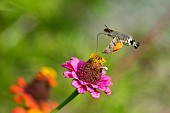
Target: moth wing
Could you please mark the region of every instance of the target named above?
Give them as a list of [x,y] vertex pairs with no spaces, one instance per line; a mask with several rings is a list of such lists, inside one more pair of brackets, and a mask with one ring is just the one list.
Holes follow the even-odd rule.
[[109,54],[120,49],[121,47],[122,49],[123,43],[122,42],[115,37],[114,39],[113,37],[113,39],[110,43],[102,53],[107,54]]

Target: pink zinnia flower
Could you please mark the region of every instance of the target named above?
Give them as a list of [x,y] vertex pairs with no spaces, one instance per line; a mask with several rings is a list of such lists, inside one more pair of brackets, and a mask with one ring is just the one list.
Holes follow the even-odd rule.
[[105,75],[107,71],[103,70],[107,67],[103,67],[103,63],[107,61],[106,60],[100,56],[96,54],[91,54],[90,58],[87,62],[77,59],[79,58],[72,57],[70,61],[67,61],[63,64],[62,65],[63,67],[68,69],[68,70],[64,72],[64,77],[67,78],[73,78],[72,85],[74,87],[77,89],[78,93],[83,94],[87,91],[90,92],[92,97],[95,98],[99,98],[100,96],[99,90],[104,92],[108,95],[112,94],[111,93],[111,91],[109,87],[107,87],[112,85],[111,79],[110,77]]

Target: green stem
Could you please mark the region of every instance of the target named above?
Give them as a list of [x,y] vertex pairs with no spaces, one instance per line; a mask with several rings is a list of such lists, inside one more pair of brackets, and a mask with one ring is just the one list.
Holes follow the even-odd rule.
[[51,111],[50,113],[56,113],[61,109],[73,99],[79,94],[76,89],[75,89],[70,96],[65,99],[61,104],[58,105],[60,106],[58,106]]

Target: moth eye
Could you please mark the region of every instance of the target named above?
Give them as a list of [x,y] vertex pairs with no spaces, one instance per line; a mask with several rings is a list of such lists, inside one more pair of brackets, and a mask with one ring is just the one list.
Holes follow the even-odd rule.
[[110,33],[114,31],[112,30],[107,28],[103,30],[106,31],[104,32]]
[[109,30],[108,29],[104,29],[105,32],[109,33]]
[[138,43],[137,41],[134,46],[135,49],[137,49],[140,45],[139,41]]

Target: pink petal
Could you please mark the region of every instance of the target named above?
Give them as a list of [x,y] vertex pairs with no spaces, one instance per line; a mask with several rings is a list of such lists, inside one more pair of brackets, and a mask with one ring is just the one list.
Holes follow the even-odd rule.
[[111,86],[112,84],[112,82],[110,81],[102,81],[98,82],[98,85],[101,86]]
[[65,78],[73,78],[78,79],[78,78],[75,72],[73,71],[65,71],[63,74]]
[[105,75],[106,73],[106,71],[104,70],[102,70],[102,75]]
[[77,65],[79,67],[77,69],[83,65],[85,64],[85,62],[81,60],[80,59]]
[[70,61],[66,61],[66,62],[62,64],[62,67],[66,68],[70,71],[74,71],[77,72],[77,68],[80,61],[82,64],[82,60],[81,62],[78,58],[74,57],[72,57]]
[[103,86],[111,86],[112,84],[111,80],[110,82],[111,78],[108,76],[101,76],[101,79],[98,83],[98,85]]
[[102,91],[106,91],[107,88],[104,86],[99,86],[98,89]]
[[63,65],[62,63],[62,67],[69,69],[67,70],[73,71],[73,67],[72,66],[70,63],[70,61],[66,61]]
[[111,77],[110,76],[102,75],[101,78],[103,80],[108,80],[106,81],[111,80]]
[[75,57],[72,57],[70,61],[70,63],[72,66],[75,72],[77,72],[77,67],[80,60]]
[[105,91],[105,92],[108,96],[111,95],[111,91],[110,88],[107,88]]
[[100,93],[96,91],[92,92],[91,93],[92,97],[95,98],[99,98],[100,97]]
[[92,87],[94,88],[98,88],[98,85],[91,84]]
[[63,74],[65,78],[73,78],[72,74],[73,73],[69,71],[65,71]]
[[76,88],[79,88],[83,85],[77,80],[73,79],[72,84],[72,86]]
[[72,73],[72,78],[77,79],[78,79],[77,75],[73,70],[72,72],[71,75]]
[[88,83],[81,80],[80,81],[82,85],[87,85]]
[[93,88],[86,86],[87,87],[87,91],[92,92],[94,92],[94,88]]
[[84,86],[81,87],[77,89],[78,93],[83,94],[87,91],[86,87]]

